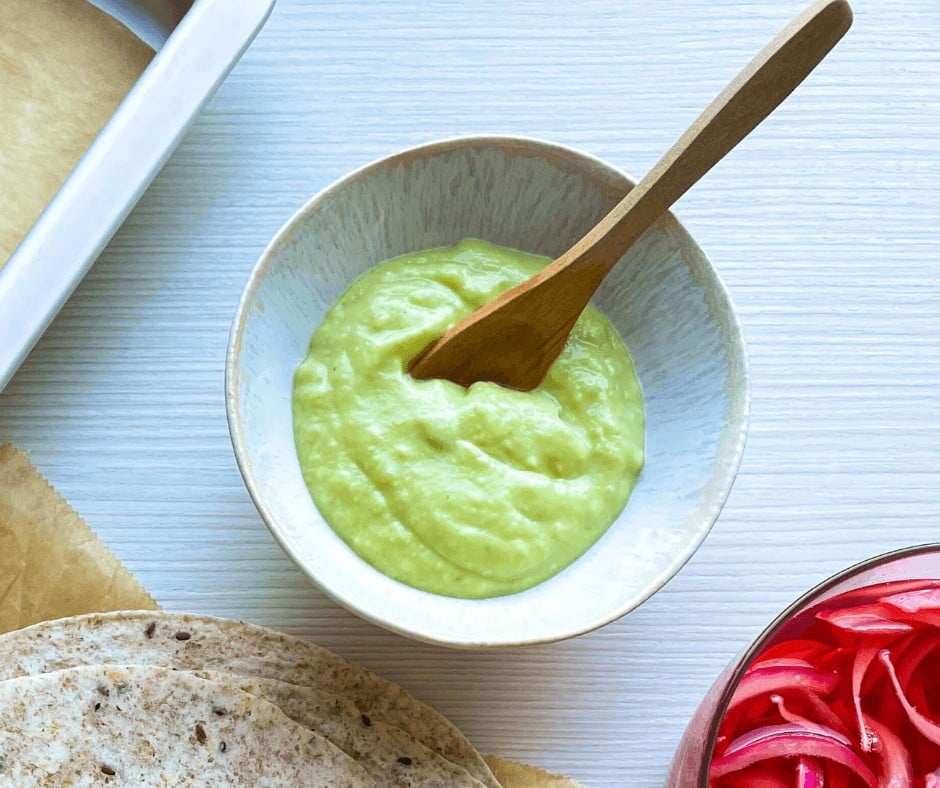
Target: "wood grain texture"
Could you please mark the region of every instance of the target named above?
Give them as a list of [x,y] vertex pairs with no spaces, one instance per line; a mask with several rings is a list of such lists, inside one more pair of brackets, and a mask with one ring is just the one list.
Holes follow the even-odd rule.
[[722,666],[799,592],[852,561],[898,546],[937,539],[940,516],[940,308],[937,213],[940,202],[940,6],[906,1],[857,0],[851,33],[790,100],[675,207],[676,213],[715,262],[738,305],[749,346],[753,392],[751,430],[739,477],[722,518],[694,559],[665,590],[620,622],[572,642],[518,651],[459,653],[414,644],[361,622],[315,592],[276,546],[252,507],[232,459],[224,416],[222,374],[229,323],[249,269],[270,236],[305,199],[343,173],[401,147],[463,132],[529,134],[580,147],[636,174],[644,172],[721,86],[803,5],[799,2],[517,2],[280,2],[270,22],[0,399],[0,437],[28,450],[37,465],[166,607],[237,616],[310,637],[395,679],[454,719],[483,750],[516,757],[595,785],[659,786],[690,713]]

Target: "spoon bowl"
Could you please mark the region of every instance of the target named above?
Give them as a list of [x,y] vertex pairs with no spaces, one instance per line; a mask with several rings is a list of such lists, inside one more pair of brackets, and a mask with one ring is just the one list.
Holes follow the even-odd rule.
[[404,151],[357,170],[312,198],[275,236],[253,270],[235,316],[227,358],[225,402],[235,454],[248,489],[264,521],[290,557],[329,596],[370,621],[419,640],[457,647],[509,646],[560,640],[600,627],[642,604],[679,570],[705,538],[727,497],[743,450],[749,397],[744,343],[730,299],[713,266],[691,236],[670,213],[660,217],[609,275],[592,300],[612,321],[630,349],[644,394],[646,462],[628,505],[598,542],[559,575],[519,594],[480,600],[458,599],[423,592],[389,579],[362,560],[335,534],[317,510],[304,484],[293,440],[291,396],[293,374],[324,314],[354,279],[381,260],[435,246],[449,246],[468,236],[554,258],[605,215],[633,185],[628,176],[592,156],[544,141],[506,137],[477,137],[441,141]]

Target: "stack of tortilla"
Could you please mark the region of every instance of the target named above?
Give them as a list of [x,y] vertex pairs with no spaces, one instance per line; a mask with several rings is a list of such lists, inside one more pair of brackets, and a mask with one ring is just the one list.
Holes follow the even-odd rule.
[[46,622],[0,636],[0,770],[17,785],[93,783],[106,777],[119,785],[310,785],[499,786],[483,758],[449,721],[392,683],[313,644],[253,625],[212,617],[143,611],[83,615]]
[[[154,601],[19,451],[0,445],[0,621],[0,689],[0,785],[242,786],[371,785],[432,786],[576,786],[572,781],[498,757],[481,755],[448,720],[392,683],[309,642],[249,624],[212,617],[158,612]],[[120,611],[131,604],[148,610]]]

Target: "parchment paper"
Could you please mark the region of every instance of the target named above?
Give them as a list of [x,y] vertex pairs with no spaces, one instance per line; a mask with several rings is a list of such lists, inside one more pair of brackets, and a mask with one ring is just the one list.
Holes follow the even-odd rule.
[[152,58],[153,51],[116,20],[83,0],[0,0],[0,196],[0,269],[4,264]]
[[0,632],[5,632],[45,620],[85,613],[129,609],[158,609],[153,599],[103,544],[79,516],[55,491],[21,452],[7,444],[0,446]]

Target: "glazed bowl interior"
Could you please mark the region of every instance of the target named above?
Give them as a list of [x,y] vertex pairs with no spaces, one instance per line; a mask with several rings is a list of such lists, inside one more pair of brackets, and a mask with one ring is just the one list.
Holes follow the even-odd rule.
[[575,636],[614,620],[646,600],[682,567],[708,533],[728,494],[743,449],[748,409],[748,384],[744,345],[730,300],[709,260],[672,215],[663,216],[615,267],[593,300],[620,332],[632,354],[643,391],[646,416],[646,463],[627,507],[594,546],[560,574],[523,593],[483,600],[456,599],[423,592],[389,579],[356,556],[322,519],[304,484],[293,441],[291,409],[292,376],[324,314],[356,277],[381,260],[427,248],[449,245],[470,237],[551,257],[563,252],[623,197],[633,183],[624,174],[590,156],[546,142],[514,138],[464,138],[422,146],[366,166],[319,193],[285,224],[256,265],[240,302],[232,329],[226,371],[227,412],[236,457],[249,491],[266,524],[287,553],[322,590],[349,609],[386,628],[428,642],[464,647],[532,644]]

